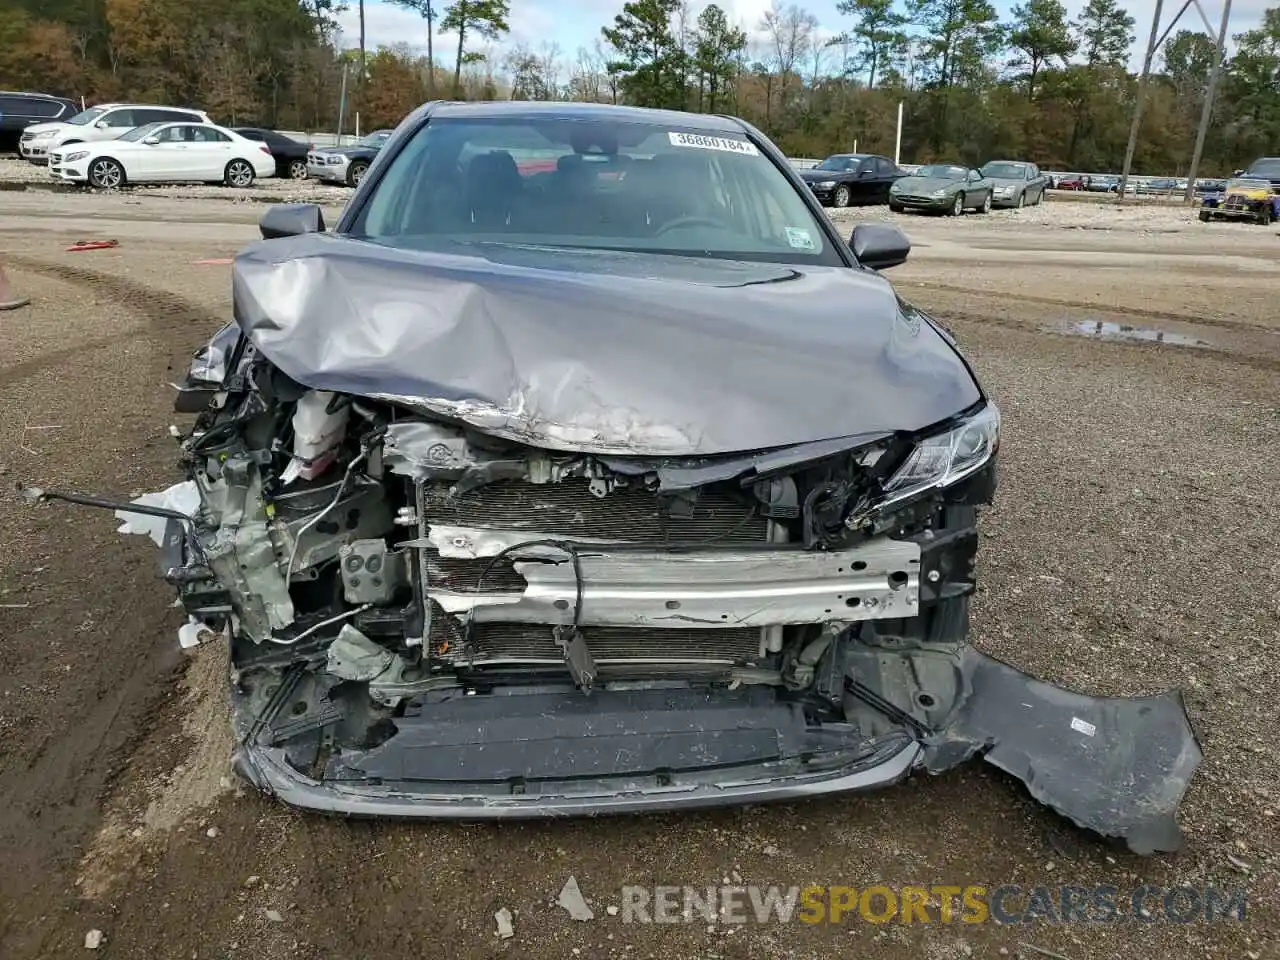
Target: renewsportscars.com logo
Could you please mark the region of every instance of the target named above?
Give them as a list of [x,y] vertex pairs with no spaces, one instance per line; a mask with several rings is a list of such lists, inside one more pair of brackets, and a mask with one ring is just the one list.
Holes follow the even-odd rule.
[[1247,895],[1244,889],[1188,886],[1165,887],[1146,885],[1129,890],[1107,885],[1083,886],[955,885],[911,886],[781,886],[724,885],[703,887],[679,886],[623,886],[621,900],[621,920],[628,923],[720,923],[729,925],[782,923],[837,924],[852,922],[918,924],[1139,923],[1188,923],[1246,919]]

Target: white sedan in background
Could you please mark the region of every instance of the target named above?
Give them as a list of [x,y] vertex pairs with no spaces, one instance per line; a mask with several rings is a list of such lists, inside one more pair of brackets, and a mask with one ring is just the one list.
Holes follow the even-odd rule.
[[49,175],[64,182],[86,184],[99,188],[117,188],[130,183],[186,182],[221,182],[238,187],[248,187],[257,179],[276,175],[276,163],[266,144],[249,140],[225,128],[209,123],[145,123],[112,140],[55,146],[49,153]]

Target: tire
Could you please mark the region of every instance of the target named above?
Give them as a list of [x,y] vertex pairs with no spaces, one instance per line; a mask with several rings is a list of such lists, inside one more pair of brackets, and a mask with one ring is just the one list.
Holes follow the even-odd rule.
[[832,197],[832,205],[836,208],[845,208],[849,206],[851,197],[851,193],[848,186],[844,184],[841,184],[836,187]]
[[224,173],[224,181],[227,186],[244,188],[251,187],[257,175],[252,165],[243,159],[234,159],[227,164]]
[[355,161],[350,165],[347,175],[347,182],[349,186],[356,187],[359,185],[369,165],[367,161]]
[[978,212],[982,214],[987,214],[991,212],[993,201],[993,195],[991,191],[988,191],[984,199],[983,203]]
[[949,212],[949,216],[962,216],[965,204],[965,195],[962,193],[958,193],[952,206]]
[[1267,226],[1272,223],[1273,215],[1272,209],[1269,205],[1262,208],[1257,217],[1257,222],[1262,225]]
[[1016,206],[1018,209],[1022,209],[1025,205],[1026,201],[1026,195],[1024,190],[1023,192],[1019,194],[1018,199]]
[[125,185],[126,177],[122,166],[116,161],[108,157],[99,157],[91,163],[88,173],[89,183],[94,187],[100,189],[117,189]]
[[287,175],[290,179],[297,180],[306,179],[308,176],[307,166],[305,160],[294,160],[289,162],[287,169]]
[[903,213],[905,210],[905,206],[891,202],[889,204],[889,208],[892,213]]
[[1210,222],[1211,218],[1211,214],[1206,210],[1201,210],[1199,213],[1199,220],[1202,222]]

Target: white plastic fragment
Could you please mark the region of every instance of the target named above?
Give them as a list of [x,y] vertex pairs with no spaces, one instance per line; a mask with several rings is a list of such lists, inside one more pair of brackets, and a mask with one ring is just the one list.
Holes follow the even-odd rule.
[[274,923],[282,923],[284,919],[281,913],[274,909],[264,909],[264,915],[267,920]]
[[1090,737],[1095,736],[1097,729],[1096,725],[1077,717],[1073,717],[1070,722],[1071,729]]
[[594,919],[594,914],[582,894],[574,876],[570,875],[559,894],[557,901],[558,905],[568,913],[572,919],[579,921],[589,921]]
[[95,950],[100,948],[105,941],[105,935],[100,929],[91,929],[85,934],[84,941],[84,949]]
[[[175,484],[163,491],[147,493],[130,501],[136,504],[163,508],[176,511],[187,516],[194,516],[200,505],[199,491],[194,481],[189,480]],[[150,536],[157,546],[163,546],[164,533],[169,522],[167,518],[146,515],[117,510],[114,515],[123,522],[116,532],[130,534],[144,534]]]
[[499,939],[511,939],[514,935],[513,918],[509,909],[503,907],[494,914],[497,928],[496,932]]
[[312,479],[324,472],[335,458],[337,445],[345,434],[351,407],[345,403],[332,413],[325,412],[336,394],[328,391],[309,391],[298,400],[292,420],[294,433],[293,450],[294,457],[283,471],[281,479],[286,485],[297,478]]
[[203,623],[191,616],[177,631],[179,644],[182,649],[190,649],[216,639],[218,635]]

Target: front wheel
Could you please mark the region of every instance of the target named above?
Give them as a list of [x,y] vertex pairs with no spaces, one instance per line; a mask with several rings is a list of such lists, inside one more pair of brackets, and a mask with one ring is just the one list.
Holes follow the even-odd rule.
[[837,208],[844,208],[849,205],[851,197],[848,186],[841,184],[835,189],[832,200],[833,206]]
[[965,203],[965,198],[963,193],[958,193],[955,198],[952,206],[950,210],[950,215],[958,217],[963,214]]
[[228,163],[224,173],[224,180],[227,185],[239,188],[245,188],[252,185],[256,176],[253,166],[246,161],[238,159]]
[[890,211],[894,213],[900,213],[904,212],[905,208],[902,204],[898,204],[890,201],[889,206]]
[[350,186],[355,187],[359,185],[368,168],[368,163],[364,162],[356,162],[351,164],[347,176],[347,181]]
[[289,163],[288,170],[288,177],[295,180],[306,179],[308,176],[307,166],[305,160],[294,160]]
[[989,190],[985,197],[979,212],[983,214],[991,212],[993,200],[992,194]]
[[1271,224],[1273,217],[1273,212],[1271,206],[1267,205],[1262,208],[1259,212],[1257,218],[1258,223],[1265,226]]
[[1026,197],[1024,192],[1019,195],[1017,203],[1017,208],[1022,209],[1025,205]]
[[1202,222],[1208,222],[1212,219],[1210,213],[1206,210],[1201,210],[1199,213],[1199,220]]
[[125,184],[125,174],[121,165],[115,160],[103,157],[96,160],[90,165],[88,176],[89,182],[93,187],[101,189],[117,189]]

